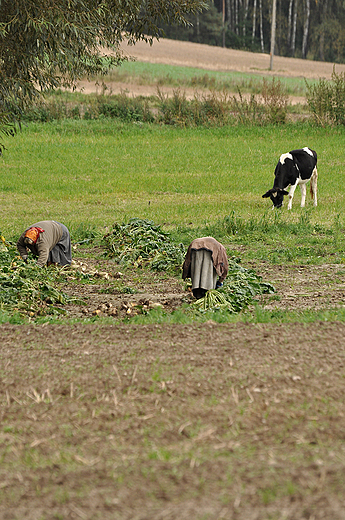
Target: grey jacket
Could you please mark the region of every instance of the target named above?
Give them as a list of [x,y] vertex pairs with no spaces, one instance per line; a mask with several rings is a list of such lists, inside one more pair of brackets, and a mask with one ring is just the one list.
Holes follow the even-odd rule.
[[[20,237],[17,243],[17,248],[20,254],[23,259],[27,258],[28,254],[28,249],[38,258],[37,265],[41,267],[46,266],[50,252],[61,239],[63,234],[63,230],[60,224],[54,221],[42,221],[31,225],[27,228]],[[28,246],[24,243],[25,233],[30,227],[39,227],[45,230],[39,236],[36,243]]]

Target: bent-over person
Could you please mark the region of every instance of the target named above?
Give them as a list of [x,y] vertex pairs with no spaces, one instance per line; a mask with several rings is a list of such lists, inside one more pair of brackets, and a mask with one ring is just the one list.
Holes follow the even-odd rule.
[[212,237],[202,237],[192,241],[187,251],[183,266],[182,279],[191,278],[192,282],[192,290],[194,297],[198,299],[204,297],[207,291],[221,286],[228,273],[228,261],[225,248],[222,244]]
[[37,265],[40,267],[53,264],[57,264],[62,266],[71,264],[72,259],[70,235],[66,226],[58,222],[49,220],[38,222],[32,225],[25,230],[20,237],[17,243],[17,248],[23,260],[26,262],[30,251],[37,259]]

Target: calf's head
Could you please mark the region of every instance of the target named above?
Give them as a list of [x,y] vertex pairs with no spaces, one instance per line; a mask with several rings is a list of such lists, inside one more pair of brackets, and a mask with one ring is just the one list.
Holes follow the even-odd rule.
[[261,196],[264,198],[268,198],[269,196],[273,203],[274,207],[278,208],[282,206],[283,202],[284,195],[288,195],[288,193],[285,189],[277,188],[273,187],[264,194]]

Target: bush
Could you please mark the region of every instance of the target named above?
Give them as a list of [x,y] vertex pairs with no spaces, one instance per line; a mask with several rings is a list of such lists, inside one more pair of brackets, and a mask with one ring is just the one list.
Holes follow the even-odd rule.
[[229,124],[231,115],[231,101],[228,93],[224,89],[221,93],[211,89],[209,93],[200,95],[196,92],[192,100],[187,100],[185,93],[179,89],[175,89],[171,98],[161,92],[158,87],[159,111],[159,121],[165,124],[181,126],[222,126]]
[[106,117],[117,118],[125,122],[130,122],[134,121],[139,122],[153,122],[154,118],[149,108],[147,100],[139,97],[133,98],[128,97],[125,92],[106,100],[103,99],[99,101],[99,113]]
[[[248,123],[255,124],[259,121],[259,116],[263,116],[262,115],[262,107],[260,107],[254,95],[251,95],[249,99],[246,99],[242,94],[241,90],[238,87],[238,97],[233,96],[232,101],[232,111],[233,115],[240,123],[244,124]],[[260,121],[263,122],[263,118],[260,117]]]
[[314,85],[309,85],[306,81],[307,95],[307,102],[315,122],[324,126],[327,125],[345,125],[345,72],[338,74],[335,71],[335,65],[333,69],[331,80],[320,79],[318,83]]
[[192,126],[198,122],[198,111],[192,110],[191,103],[186,98],[185,92],[183,92],[179,89],[173,90],[173,96],[170,98],[162,93],[158,86],[157,88],[158,106],[159,114],[158,118],[160,122],[168,125],[187,126]]
[[286,122],[288,95],[284,86],[279,79],[277,81],[274,77],[270,83],[263,78],[263,83],[261,95],[263,100],[263,106],[264,104],[266,118],[268,123],[279,124]]

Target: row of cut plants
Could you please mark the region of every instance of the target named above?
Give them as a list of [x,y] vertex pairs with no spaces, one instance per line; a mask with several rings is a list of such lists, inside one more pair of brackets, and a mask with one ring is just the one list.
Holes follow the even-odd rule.
[[[147,267],[152,270],[163,271],[171,271],[180,274],[186,251],[183,244],[176,245],[168,232],[163,231],[160,226],[155,225],[152,221],[137,218],[131,220],[126,224],[115,223],[111,232],[104,237],[107,249],[107,255],[113,257],[120,265],[133,265],[138,268]],[[192,305],[199,311],[223,309],[233,313],[238,313],[252,303],[257,295],[274,293],[275,289],[272,284],[262,281],[262,277],[257,275],[253,269],[247,269],[243,267],[234,259],[230,259],[228,274],[221,289],[208,291],[205,296]]]
[[[64,305],[71,302],[84,303],[67,296],[60,288],[62,283],[72,283],[76,280],[88,281],[91,275],[78,268],[78,264],[72,269],[68,266],[63,268],[59,267],[39,268],[32,257],[24,264],[13,244],[8,244],[2,236],[0,252],[0,310],[12,314],[19,314],[34,319],[39,316],[65,314]],[[111,231],[102,238],[105,256],[113,258],[119,266],[168,272],[176,276],[181,276],[181,269],[186,252],[185,246],[181,243],[177,244],[168,232],[162,230],[160,226],[149,220],[134,218],[123,224],[115,223]],[[199,311],[223,309],[231,313],[238,313],[252,303],[255,297],[260,294],[274,292],[274,286],[264,282],[253,270],[244,268],[234,260],[229,260],[229,272],[222,288],[217,291],[209,291],[203,299],[193,302],[193,309]]]

